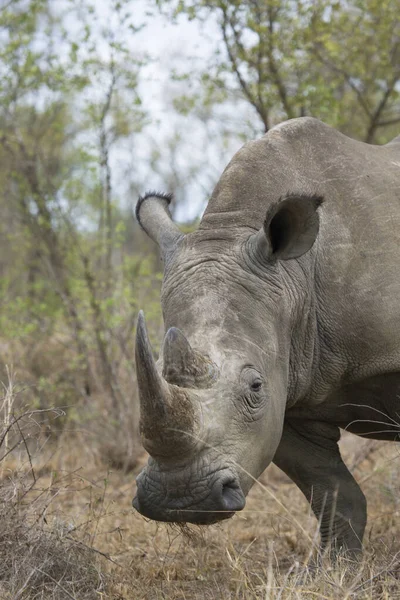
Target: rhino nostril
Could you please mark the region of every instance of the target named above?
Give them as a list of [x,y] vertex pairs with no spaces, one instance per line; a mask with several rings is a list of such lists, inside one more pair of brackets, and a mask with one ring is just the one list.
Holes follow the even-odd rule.
[[222,484],[222,502],[224,510],[231,511],[238,511],[243,509],[245,505],[245,498],[238,481],[234,479],[230,479]]

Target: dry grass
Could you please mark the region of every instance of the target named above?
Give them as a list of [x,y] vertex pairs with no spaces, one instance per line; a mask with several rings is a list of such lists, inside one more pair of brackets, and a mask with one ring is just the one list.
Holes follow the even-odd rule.
[[[317,539],[315,522],[301,493],[275,466],[270,467],[250,494],[246,509],[229,522],[207,528],[189,527],[182,529],[147,521],[131,509],[131,501],[134,494],[134,474],[110,469],[91,448],[85,431],[64,432],[56,447],[47,445],[45,432],[51,430],[52,413],[28,413],[10,428],[14,416],[12,409],[13,390],[9,387],[2,408],[4,428],[9,428],[7,446],[19,445],[0,462],[0,516],[3,522],[0,537],[0,598],[48,599],[53,598],[128,600],[146,600],[247,599],[251,600],[338,599],[351,598],[367,600],[400,598],[399,483],[397,446],[367,441],[348,435],[342,440],[342,450],[369,500],[369,519],[364,560],[358,565],[341,562],[334,568],[326,564],[317,570],[311,568],[312,541]],[[0,456],[4,455],[6,443],[4,438]]]
[[[0,594],[1,600],[48,599],[60,600],[66,598],[93,600],[105,589],[106,579],[91,548],[72,536],[69,527],[58,519],[48,520],[47,514],[58,493],[55,483],[57,477],[52,473],[50,484],[44,481],[36,467],[38,456],[44,456],[51,425],[60,414],[59,410],[17,410],[15,406],[18,391],[15,387],[12,372],[8,370],[9,381],[0,406],[1,415],[0,430]],[[62,484],[66,488],[71,485],[67,481]]]

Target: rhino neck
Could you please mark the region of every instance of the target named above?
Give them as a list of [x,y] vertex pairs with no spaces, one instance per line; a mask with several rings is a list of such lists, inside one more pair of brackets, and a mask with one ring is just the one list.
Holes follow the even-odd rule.
[[288,358],[289,364],[287,402],[287,408],[290,408],[310,395],[315,375],[319,370],[319,352],[317,310],[317,302],[315,290],[314,273],[317,248],[314,248],[305,256],[297,260],[289,261],[283,264],[284,273],[283,278],[286,290],[285,294],[294,296],[291,309],[291,324],[289,336],[289,354]]

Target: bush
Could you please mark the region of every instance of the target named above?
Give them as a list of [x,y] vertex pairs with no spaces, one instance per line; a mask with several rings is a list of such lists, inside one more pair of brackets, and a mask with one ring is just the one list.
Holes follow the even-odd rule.
[[48,521],[46,514],[54,494],[50,486],[43,485],[35,470],[35,449],[41,451],[46,441],[51,420],[60,415],[60,411],[34,410],[17,413],[15,407],[14,383],[9,370],[10,380],[0,407],[0,558],[0,596],[1,600],[45,599],[64,600],[69,597],[78,600],[91,600],[99,597],[98,593],[105,590],[106,576],[101,573],[98,557],[91,548],[72,536],[63,522],[56,519]]

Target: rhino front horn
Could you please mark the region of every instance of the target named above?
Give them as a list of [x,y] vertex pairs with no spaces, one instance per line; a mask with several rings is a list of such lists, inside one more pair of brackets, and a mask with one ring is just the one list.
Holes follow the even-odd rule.
[[159,421],[160,417],[165,416],[167,408],[170,403],[170,392],[168,384],[161,376],[158,372],[148,337],[146,325],[143,311],[139,311],[136,336],[136,348],[135,352],[136,366],[136,372],[139,391],[141,418],[141,424],[154,421],[155,426]]

